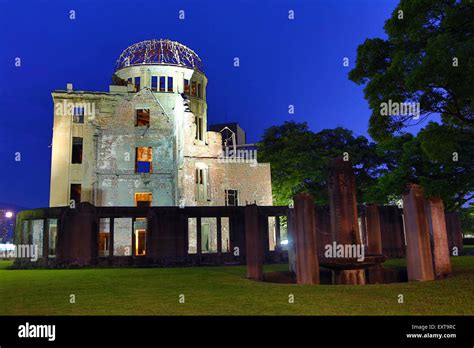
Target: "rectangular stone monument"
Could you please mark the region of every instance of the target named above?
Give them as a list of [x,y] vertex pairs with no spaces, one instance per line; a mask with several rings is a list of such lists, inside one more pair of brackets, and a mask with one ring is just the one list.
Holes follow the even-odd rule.
[[454,256],[460,255],[463,251],[463,237],[462,232],[461,223],[458,212],[454,211],[455,212],[447,212],[445,216],[446,220],[446,224],[448,237],[449,249],[449,255]]
[[330,218],[330,212],[328,206],[324,206],[322,207],[315,207],[316,223],[316,231],[317,249],[318,259],[324,258],[325,246],[332,243],[331,229]]
[[246,247],[247,278],[262,281],[263,279],[263,237],[261,232],[259,229],[259,218],[257,205],[253,204],[245,206],[245,225]]
[[381,206],[379,209],[381,230],[382,246],[382,254],[390,258],[400,258],[405,256],[405,236],[403,224],[403,217],[401,211],[401,209],[396,206]]
[[311,195],[303,193],[295,195],[294,202],[294,228],[293,233],[295,246],[296,266],[296,276],[298,284],[319,284],[319,264],[317,254],[316,231],[316,223],[314,203]]
[[[381,227],[380,222],[379,206],[373,204],[365,205],[365,214],[363,215],[365,218],[365,229],[366,233],[367,243],[366,255],[382,255]],[[370,268],[366,272],[367,283],[384,283],[384,275],[385,271],[381,264]]]
[[[347,245],[362,244],[359,228],[356,195],[356,185],[354,172],[351,163],[340,157],[332,160],[329,166],[329,177],[328,184],[331,221],[331,230],[332,240],[341,245]],[[333,280],[335,284],[365,284],[365,271],[362,269],[355,269],[351,270],[341,270],[333,271]]]
[[427,212],[430,234],[432,242],[432,250],[433,254],[434,270],[436,278],[442,278],[451,274],[451,266],[448,247],[448,238],[447,234],[445,216],[443,202],[440,198],[426,199],[425,206]]
[[406,237],[407,241],[406,252],[408,279],[410,281],[421,281],[434,280],[434,273],[430,241],[428,220],[426,215],[424,194],[422,189],[419,185],[411,184],[408,192],[403,195],[403,206]]
[[98,256],[98,222],[96,216],[96,207],[89,203],[84,202],[79,204],[74,208],[68,208],[62,217],[57,238],[57,261],[60,263],[68,263],[82,266],[87,265],[91,265]]
[[360,233],[361,235],[361,242],[364,246],[366,251],[368,246],[367,244],[367,240],[366,221],[366,217],[365,206],[360,206],[359,208],[358,206],[358,211],[359,217],[358,215]]
[[366,228],[367,240],[367,248],[366,253],[369,255],[378,255],[382,254],[381,229],[379,213],[379,207],[376,205],[367,205],[365,208]]
[[351,165],[349,161],[345,161],[341,158],[337,158],[332,160],[330,164],[329,183],[329,197],[331,217],[331,227],[332,239],[339,244],[361,244],[361,240],[359,232],[357,208],[355,176]]
[[294,221],[295,217],[294,212],[294,208],[288,210],[288,233],[288,253],[289,271],[294,273],[296,276],[296,254],[294,238],[294,228],[295,230]]

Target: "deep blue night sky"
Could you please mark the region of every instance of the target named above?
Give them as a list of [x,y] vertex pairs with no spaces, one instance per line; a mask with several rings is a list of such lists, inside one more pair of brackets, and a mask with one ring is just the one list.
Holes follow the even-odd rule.
[[[0,57],[0,161],[1,165],[0,202],[32,208],[48,206],[53,110],[51,92],[56,89],[66,89],[66,83],[73,83],[75,90],[107,91],[115,63],[122,50],[134,43],[147,39],[167,38],[181,42],[196,51],[203,60],[206,74],[209,80],[207,95],[209,124],[237,120],[246,131],[248,143],[258,141],[265,128],[288,120],[307,121],[313,131],[342,126],[366,136],[370,112],[361,88],[348,80],[347,74],[354,65],[357,46],[369,37],[384,37],[383,24],[397,4],[398,0],[387,0],[225,1],[192,0],[188,1],[101,1],[97,0],[79,1],[0,1],[1,50]],[[233,57],[240,57],[240,68],[233,67]],[[343,57],[350,58],[350,68],[342,66]],[[69,20],[69,10],[76,10],[76,20]],[[295,10],[295,20],[288,20],[289,9]],[[186,20],[178,20],[178,12],[183,8]],[[288,114],[289,104],[295,105],[295,115]],[[16,57],[20,57],[22,65],[18,68],[14,65]],[[21,152],[21,162],[15,162],[15,152]]]

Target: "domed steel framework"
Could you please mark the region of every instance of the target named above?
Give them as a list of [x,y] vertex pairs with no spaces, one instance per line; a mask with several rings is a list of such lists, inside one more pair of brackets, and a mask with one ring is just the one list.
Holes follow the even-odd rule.
[[146,64],[157,64],[182,66],[197,70],[198,71],[203,73],[203,65],[202,61],[194,51],[178,42],[165,39],[161,39],[159,40],[148,40],[137,43],[126,48],[121,54],[116,63],[115,70],[116,71],[129,66],[134,66]]

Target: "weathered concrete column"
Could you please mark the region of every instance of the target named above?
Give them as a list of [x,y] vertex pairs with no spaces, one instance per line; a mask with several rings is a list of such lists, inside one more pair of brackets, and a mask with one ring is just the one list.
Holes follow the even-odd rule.
[[425,206],[427,213],[429,225],[429,229],[432,242],[434,270],[436,278],[442,278],[448,276],[451,272],[451,266],[448,248],[448,238],[447,234],[445,216],[443,202],[440,198],[426,199]]
[[329,207],[327,206],[320,207],[316,206],[315,208],[316,222],[316,230],[317,250],[318,260],[325,257],[324,255],[325,251],[325,246],[332,243],[331,227],[330,218],[330,214]]
[[61,263],[64,262],[69,264],[84,265],[91,265],[98,256],[98,223],[96,215],[96,209],[92,204],[83,202],[79,204],[73,209],[71,208],[67,209],[61,218],[60,229],[57,238],[57,261]]
[[329,187],[329,197],[331,217],[331,229],[332,239],[339,244],[361,244],[361,240],[359,232],[357,208],[356,195],[356,188],[354,171],[349,161],[345,161],[341,158],[336,158],[330,162]]
[[316,232],[316,223],[314,203],[311,195],[303,193],[295,195],[294,202],[294,240],[296,252],[296,276],[298,284],[319,284],[319,264],[317,255]]
[[367,255],[378,255],[382,254],[381,230],[379,212],[379,207],[376,205],[367,205],[365,211],[366,222],[367,244]]
[[446,220],[446,224],[448,237],[449,249],[449,255],[454,256],[460,255],[463,251],[463,238],[461,224],[458,212],[449,212],[445,214]]
[[[341,157],[332,160],[330,164],[329,178],[328,182],[331,222],[331,230],[332,240],[341,245],[347,245],[362,244],[359,229],[357,208],[355,175],[350,161],[344,161]],[[350,285],[365,284],[365,271],[361,269],[355,269],[351,270],[343,270],[333,271],[333,280],[335,284],[346,284]]]
[[294,227],[295,229],[294,222],[295,217],[294,213],[294,209],[289,209],[288,214],[288,231],[287,229],[288,237],[288,253],[289,271],[294,273],[296,276],[296,251],[294,239]]
[[430,244],[428,220],[426,215],[425,206],[425,202],[422,188],[419,185],[411,184],[408,192],[403,195],[403,206],[407,244],[406,251],[408,278],[409,281],[413,280],[424,281],[434,279],[434,275],[431,248]]
[[259,229],[259,222],[258,209],[257,205],[253,204],[245,206],[245,225],[246,247],[247,278],[262,281],[263,279],[263,239]]
[[367,231],[366,212],[365,205],[363,208],[359,208],[358,211],[359,216],[357,217],[359,218],[361,222],[360,225],[361,243],[365,246],[365,250],[367,250],[368,246],[367,235]]
[[[382,243],[379,206],[375,205],[367,205],[365,208],[365,221],[367,241],[366,255],[382,255]],[[370,283],[384,283],[384,276],[385,270],[380,263],[379,265],[370,268],[366,270],[367,281]]]
[[405,256],[405,236],[403,224],[403,219],[401,209],[396,206],[380,206],[379,210],[381,230],[382,246],[382,254],[390,258],[399,258]]

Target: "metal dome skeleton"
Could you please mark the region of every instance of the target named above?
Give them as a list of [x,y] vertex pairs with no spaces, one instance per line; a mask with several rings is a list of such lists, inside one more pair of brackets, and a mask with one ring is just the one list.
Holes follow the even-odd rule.
[[166,39],[161,39],[159,40],[148,40],[139,42],[128,47],[122,52],[116,62],[115,71],[131,66],[137,66],[145,64],[171,65],[187,67],[203,73],[203,65],[202,61],[196,53],[192,50],[179,42]]

